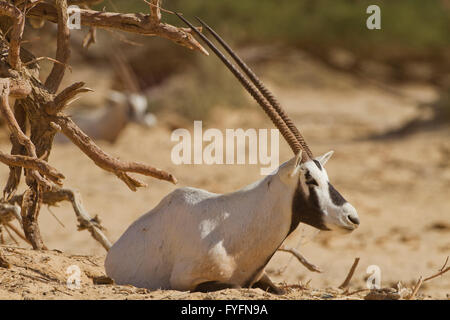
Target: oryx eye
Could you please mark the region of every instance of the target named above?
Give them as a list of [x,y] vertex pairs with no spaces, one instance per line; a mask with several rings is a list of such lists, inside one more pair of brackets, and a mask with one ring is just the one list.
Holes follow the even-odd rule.
[[305,174],[305,180],[306,184],[310,185],[314,185],[318,186],[318,184],[316,180],[312,177],[309,171],[308,170]]

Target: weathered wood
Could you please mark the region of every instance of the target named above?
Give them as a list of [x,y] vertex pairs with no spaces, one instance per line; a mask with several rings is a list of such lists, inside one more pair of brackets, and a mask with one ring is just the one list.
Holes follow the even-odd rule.
[[[131,14],[107,12],[103,12],[86,9],[80,9],[81,21],[81,25],[86,26],[107,29],[119,30],[149,36],[156,36],[168,39],[193,50],[197,50],[208,56],[208,53],[193,36],[190,29],[176,27],[162,22],[158,23],[152,22],[151,15],[138,13]],[[58,17],[56,10],[51,4],[46,3],[42,3],[27,12],[27,16],[42,18],[51,22],[57,23]]]
[[[85,87],[83,82],[77,82],[57,94],[70,58],[69,30],[67,26],[67,6],[74,4],[82,6],[81,13],[81,23],[94,31],[98,27],[166,38],[186,47],[208,54],[206,50],[198,43],[187,28],[179,28],[161,22],[160,0],[151,0],[150,14],[127,14],[95,11],[87,9],[89,5],[101,2],[100,0],[57,0],[53,3],[34,0],[13,2],[0,1],[0,50],[9,54],[0,56],[0,110],[11,132],[10,140],[12,147],[9,155],[0,151],[0,162],[10,166],[10,173],[3,193],[3,200],[10,201],[20,199],[20,218],[25,237],[35,249],[45,249],[39,230],[38,218],[41,204],[64,200],[71,201],[81,228],[87,228],[93,237],[107,249],[112,246],[102,232],[99,222],[87,214],[78,195],[69,189],[61,189],[54,185],[62,185],[63,175],[48,163],[54,137],[57,132],[61,131],[100,167],[113,173],[126,183],[130,189],[135,190],[146,185],[128,174],[136,173],[176,183],[176,179],[172,174],[142,163],[122,161],[109,155],[102,150],[63,113],[63,109],[81,94],[92,90]],[[26,17],[58,23],[56,59],[46,57],[38,58],[20,46]],[[39,66],[37,62],[45,58],[55,63],[44,84],[39,80]],[[20,182],[23,169],[28,187],[23,195],[14,196]],[[13,108],[9,104],[10,98],[17,99]]]

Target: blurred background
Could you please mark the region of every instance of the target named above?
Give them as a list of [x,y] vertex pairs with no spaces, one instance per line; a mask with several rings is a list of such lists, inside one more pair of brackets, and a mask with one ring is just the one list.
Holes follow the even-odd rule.
[[[356,285],[364,287],[367,266],[374,264],[381,268],[382,286],[394,286],[399,280],[411,286],[420,275],[427,276],[441,268],[450,249],[450,0],[399,0],[395,1],[317,0],[278,1],[260,0],[233,1],[165,0],[162,5],[165,9],[181,12],[193,22],[198,15],[223,36],[271,89],[294,120],[317,156],[332,149],[336,152],[327,165],[330,180],[357,209],[361,219],[361,227],[351,235],[343,236],[317,232],[303,226],[287,241],[324,270],[324,274],[311,274],[285,253],[277,253],[269,264],[269,272],[278,281],[310,283],[313,287],[336,286],[343,280],[354,258],[361,257],[359,270],[354,279]],[[68,111],[76,122],[108,152],[123,159],[142,161],[172,172],[179,179],[179,186],[193,186],[215,192],[231,192],[261,178],[258,165],[173,165],[170,159],[171,148],[170,133],[178,127],[192,129],[194,120],[203,120],[203,128],[273,128],[269,120],[212,53],[207,57],[163,39],[138,36],[115,31],[97,30],[97,42],[86,49],[81,46],[88,28],[71,31],[72,51],[71,72],[66,72],[63,87],[77,81],[85,81],[94,91],[71,105]],[[177,186],[145,177],[149,187],[134,193],[112,175],[101,170],[62,137],[58,138],[49,161],[67,177],[64,185],[80,190],[87,210],[100,216],[111,240],[115,241],[135,219],[155,206],[165,195]],[[77,232],[75,216],[70,206],[63,204],[60,208],[42,209],[40,219],[43,236],[48,247],[79,254],[104,254],[103,249],[85,232]],[[37,56],[54,56],[56,27],[47,22],[41,30],[26,26],[26,47]],[[145,1],[106,0],[94,8],[118,12],[150,12]],[[423,284],[424,293],[445,298],[450,294],[450,277],[443,277]],[[366,8],[374,3],[381,8],[381,30],[368,30]],[[293,156],[285,141],[280,141],[280,161],[284,162]],[[163,12],[162,21],[178,26],[184,26],[175,16]],[[2,126],[0,138],[0,148],[9,150],[6,127]],[[43,60],[40,64],[42,79],[50,72],[51,63]],[[0,181],[6,181],[8,167],[0,166]]]

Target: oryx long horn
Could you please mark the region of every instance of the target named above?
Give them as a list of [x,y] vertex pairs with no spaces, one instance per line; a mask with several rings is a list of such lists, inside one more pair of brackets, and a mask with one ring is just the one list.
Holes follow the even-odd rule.
[[216,48],[212,42],[204,35],[195,28],[192,24],[179,14],[175,14],[190,27],[192,31],[198,35],[208,46],[222,61],[233,74],[263,109],[288,143],[295,154],[297,154],[302,148],[300,143],[281,117],[279,114],[270,103],[258,90],[251,82],[247,80],[243,74],[224,56],[220,50]]
[[310,158],[314,157],[313,156],[306,142],[291,119],[288,116],[272,93],[269,91],[256,75],[246,64],[231,48],[212,28],[199,18],[195,17],[214,37],[218,41],[234,60],[263,95],[270,103],[280,116],[297,139],[301,145],[303,150],[307,153]]

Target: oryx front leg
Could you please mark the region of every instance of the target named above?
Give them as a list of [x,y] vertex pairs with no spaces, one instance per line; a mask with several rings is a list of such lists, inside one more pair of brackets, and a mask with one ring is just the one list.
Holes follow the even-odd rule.
[[226,289],[237,289],[241,288],[241,286],[236,284],[224,283],[223,283],[216,281],[207,281],[209,282],[205,282],[198,284],[194,291],[199,292],[211,292]]
[[280,288],[274,284],[266,273],[267,272],[264,272],[261,278],[251,286],[254,288],[259,288],[265,291],[279,295],[285,294],[285,290],[281,288]]

